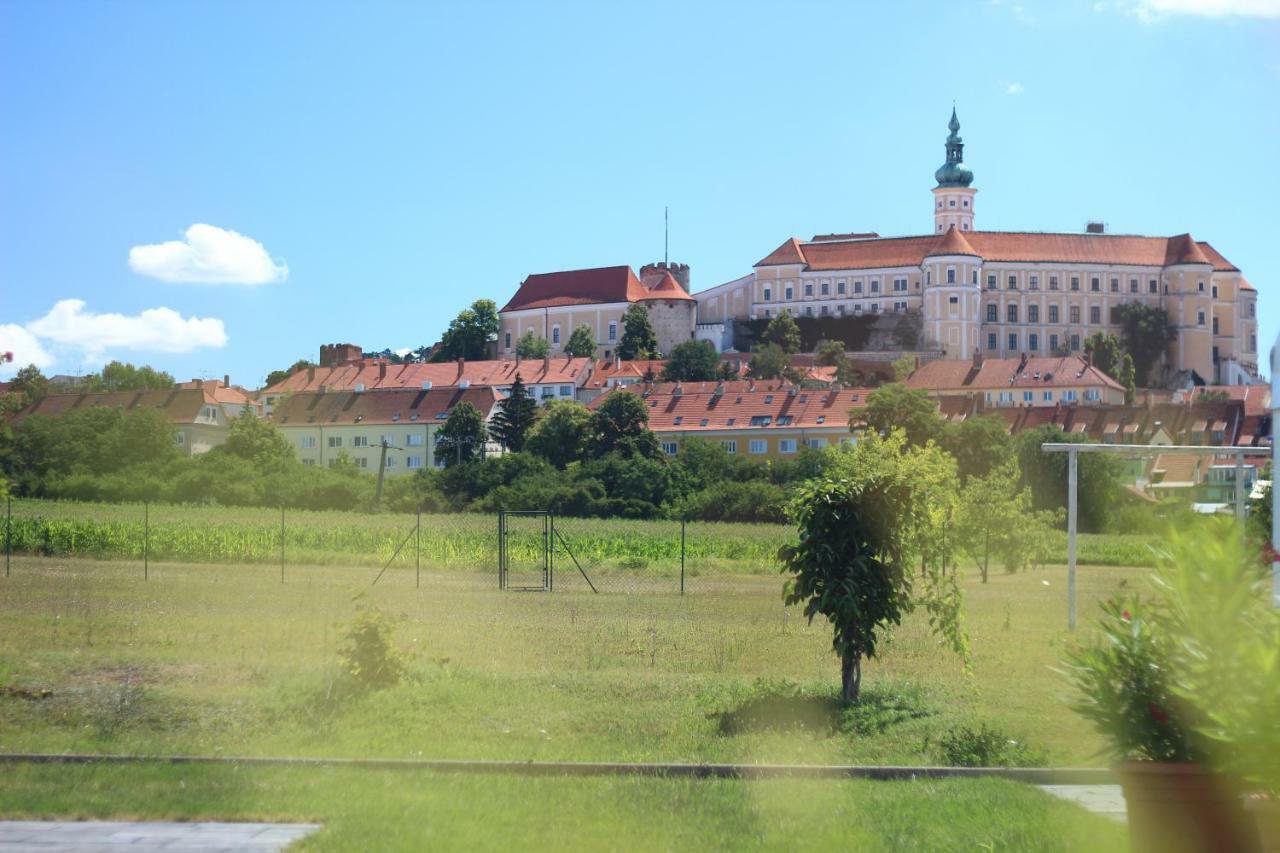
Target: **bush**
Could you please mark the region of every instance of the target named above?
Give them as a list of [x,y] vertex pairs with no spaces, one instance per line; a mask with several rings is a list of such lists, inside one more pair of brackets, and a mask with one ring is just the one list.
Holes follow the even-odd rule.
[[790,489],[764,481],[756,480],[743,482],[726,481],[712,484],[705,489],[690,496],[686,503],[686,511],[689,518],[698,520],[719,521],[786,523],[785,505],[790,496]]
[[373,689],[392,687],[399,683],[404,673],[405,657],[392,643],[390,622],[375,608],[363,609],[345,636],[346,643],[338,652],[343,670],[354,682],[363,687]]
[[[1047,762],[1043,754],[983,723],[976,729],[965,725],[953,727],[945,732],[937,742],[937,753],[942,764],[947,766],[970,767],[1033,767],[1044,766]],[[926,752],[929,745],[926,741]]]

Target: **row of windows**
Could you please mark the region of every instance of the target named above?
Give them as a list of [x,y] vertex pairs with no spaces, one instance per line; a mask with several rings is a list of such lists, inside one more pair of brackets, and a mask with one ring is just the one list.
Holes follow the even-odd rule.
[[[1026,338],[1027,352],[1039,352],[1041,340],[1038,333],[1028,333]],[[1049,333],[1047,337],[1047,345],[1046,350],[1051,353],[1060,351],[1060,336],[1056,333]],[[1017,352],[1021,350],[1019,332],[1010,332],[1007,337],[1008,351]],[[1065,339],[1071,352],[1078,352],[1081,348],[1081,338],[1079,334],[1072,334]],[[997,333],[992,332],[987,334],[987,350],[994,351],[999,350],[999,338]]]
[[[1026,290],[1040,290],[1040,276],[1036,274],[1026,274]],[[1009,273],[1006,280],[1006,290],[1019,290],[1019,276],[1015,273]],[[1109,281],[1109,291],[1113,293],[1122,293],[1120,277],[1111,277]],[[1093,292],[1102,292],[1102,278],[1091,276],[1089,290]],[[1059,276],[1051,274],[1048,278],[1048,290],[1053,291],[1060,290]],[[1139,278],[1129,278],[1128,283],[1128,292],[1132,294],[1140,293]],[[1081,277],[1072,275],[1069,280],[1069,290],[1074,291],[1081,291]],[[988,273],[986,284],[988,290],[998,289],[998,275]],[[1154,294],[1159,292],[1158,279],[1148,279],[1147,293]],[[1217,296],[1216,284],[1213,289],[1213,296]],[[1200,282],[1200,289],[1203,293],[1203,282]]]
[[[363,435],[351,436],[350,447],[370,447],[369,436]],[[424,442],[424,436],[420,434],[408,434],[403,440],[407,446],[422,446]],[[298,442],[301,449],[312,449],[316,447],[316,436],[302,436]],[[327,443],[328,448],[339,448],[343,447],[344,440],[342,436],[328,436]],[[398,440],[392,435],[382,435],[374,446],[379,446],[384,443],[390,446],[394,446]]]
[[[857,295],[863,294],[863,280],[853,280],[851,291],[847,290],[846,282],[838,279],[835,283],[835,295],[842,296],[850,294]],[[890,286],[893,293],[908,293],[908,280],[905,276],[893,279]],[[819,296],[828,297],[832,295],[832,286],[831,282],[824,281],[819,283],[818,288]],[[868,294],[880,294],[880,279],[872,279],[868,284]],[[763,302],[773,302],[773,287],[766,284],[763,288]],[[803,291],[805,298],[812,298],[814,294],[814,283],[806,281],[803,285]],[[790,301],[794,299],[794,289],[791,283],[787,283],[784,288],[784,301]]]
[[[607,336],[607,341],[610,343],[616,342],[618,337],[618,325],[617,321],[610,321],[608,325]],[[551,327],[551,344],[558,345],[561,343],[561,329],[560,325],[556,324]],[[513,348],[512,339],[512,332],[508,330],[504,332],[504,349],[509,350]]]
[[[423,468],[422,455],[410,455],[405,458],[405,468],[410,470]],[[369,465],[369,458],[362,457],[352,457],[351,460],[358,469],[367,469]],[[386,469],[395,469],[397,465],[395,457],[387,456],[385,465]],[[328,467],[333,468],[338,464],[339,460],[332,457],[328,462]],[[303,459],[304,465],[314,465],[316,460],[310,459]]]
[[[840,304],[835,306],[833,313],[827,305],[820,305],[816,316],[842,316],[849,315],[856,316],[864,314],[864,306],[860,304],[852,305],[852,311],[846,311],[846,305]],[[887,303],[886,311],[897,313],[905,313],[908,309],[908,303],[904,300]],[[881,313],[881,303],[873,302],[866,306],[865,313],[876,314]],[[815,316],[813,306],[804,306],[802,316],[809,317]],[[772,317],[772,309],[766,307],[763,311],[763,316],[766,320]]]
[[[1003,391],[996,393],[986,392],[986,400],[987,404],[1011,405],[1018,401],[1025,404],[1032,404],[1038,401],[1042,403],[1050,403],[1055,402],[1055,391],[1048,389],[1041,390]],[[1078,391],[1068,389],[1057,393],[1057,400],[1068,403],[1078,401]],[[1099,389],[1091,388],[1084,390],[1083,396],[1086,401],[1095,402],[1099,400],[1101,396]]]
[[[763,439],[752,439],[747,441],[748,454],[767,454],[767,441]],[[797,452],[797,439],[783,439],[778,440],[779,453],[792,454]],[[807,438],[799,441],[805,446],[813,448],[820,448],[826,446],[828,440],[824,438]],[[736,454],[738,450],[738,441],[734,439],[720,440],[720,445],[726,452]],[[675,455],[678,451],[678,443],[665,441],[660,444],[663,452],[668,455]]]

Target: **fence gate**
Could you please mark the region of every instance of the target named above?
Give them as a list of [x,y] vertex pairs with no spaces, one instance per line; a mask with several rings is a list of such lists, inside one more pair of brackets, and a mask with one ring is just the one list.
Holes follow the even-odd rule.
[[554,575],[553,539],[554,525],[551,514],[546,511],[511,511],[499,510],[498,517],[499,588],[504,590],[549,592],[553,589]]

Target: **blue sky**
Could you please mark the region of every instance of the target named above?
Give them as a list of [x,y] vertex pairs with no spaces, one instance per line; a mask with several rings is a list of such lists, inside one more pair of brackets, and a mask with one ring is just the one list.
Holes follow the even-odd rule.
[[316,354],[320,343],[351,341],[373,350],[430,344],[458,310],[481,296],[503,303],[529,273],[661,259],[663,205],[671,207],[671,258],[691,264],[695,291],[736,277],[789,236],[855,230],[904,235],[930,230],[932,172],[942,162],[946,120],[955,101],[976,180],[978,229],[1076,230],[1099,218],[1113,231],[1167,235],[1190,231],[1235,261],[1259,290],[1264,343],[1280,332],[1280,158],[1280,0],[1127,0],[1092,3],[975,0],[939,3],[477,3],[437,4],[8,2],[0,6],[0,347],[38,356],[48,373],[81,371],[115,358],[162,367],[180,378],[224,375],[254,387],[268,371]]

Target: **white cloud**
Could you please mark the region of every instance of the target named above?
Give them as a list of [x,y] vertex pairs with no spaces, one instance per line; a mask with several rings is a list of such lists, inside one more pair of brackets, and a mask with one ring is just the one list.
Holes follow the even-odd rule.
[[172,283],[220,283],[254,285],[284,281],[288,275],[287,263],[274,261],[260,242],[236,232],[197,222],[188,228],[184,240],[132,247],[129,253],[129,265],[137,273]]
[[182,317],[178,312],[166,307],[147,309],[136,315],[109,313],[97,314],[85,311],[85,301],[77,299],[66,299],[56,303],[44,317],[27,324],[26,330],[40,339],[80,353],[86,362],[99,361],[107,351],[121,349],[170,353],[184,353],[203,348],[221,348],[227,343],[227,337],[223,322],[214,318]]
[[54,363],[55,359],[27,329],[15,324],[0,324],[0,353],[13,352],[13,362],[0,362],[0,377],[10,378],[22,368],[30,364],[34,364],[43,371]]
[[1173,16],[1192,16],[1212,18],[1255,17],[1275,18],[1280,16],[1280,0],[1134,0],[1134,2],[1118,2],[1114,6],[1145,21],[1154,21]]
[[1008,95],[1018,95],[1023,93],[1024,89],[1023,85],[1017,82],[1006,84],[1005,90]]

